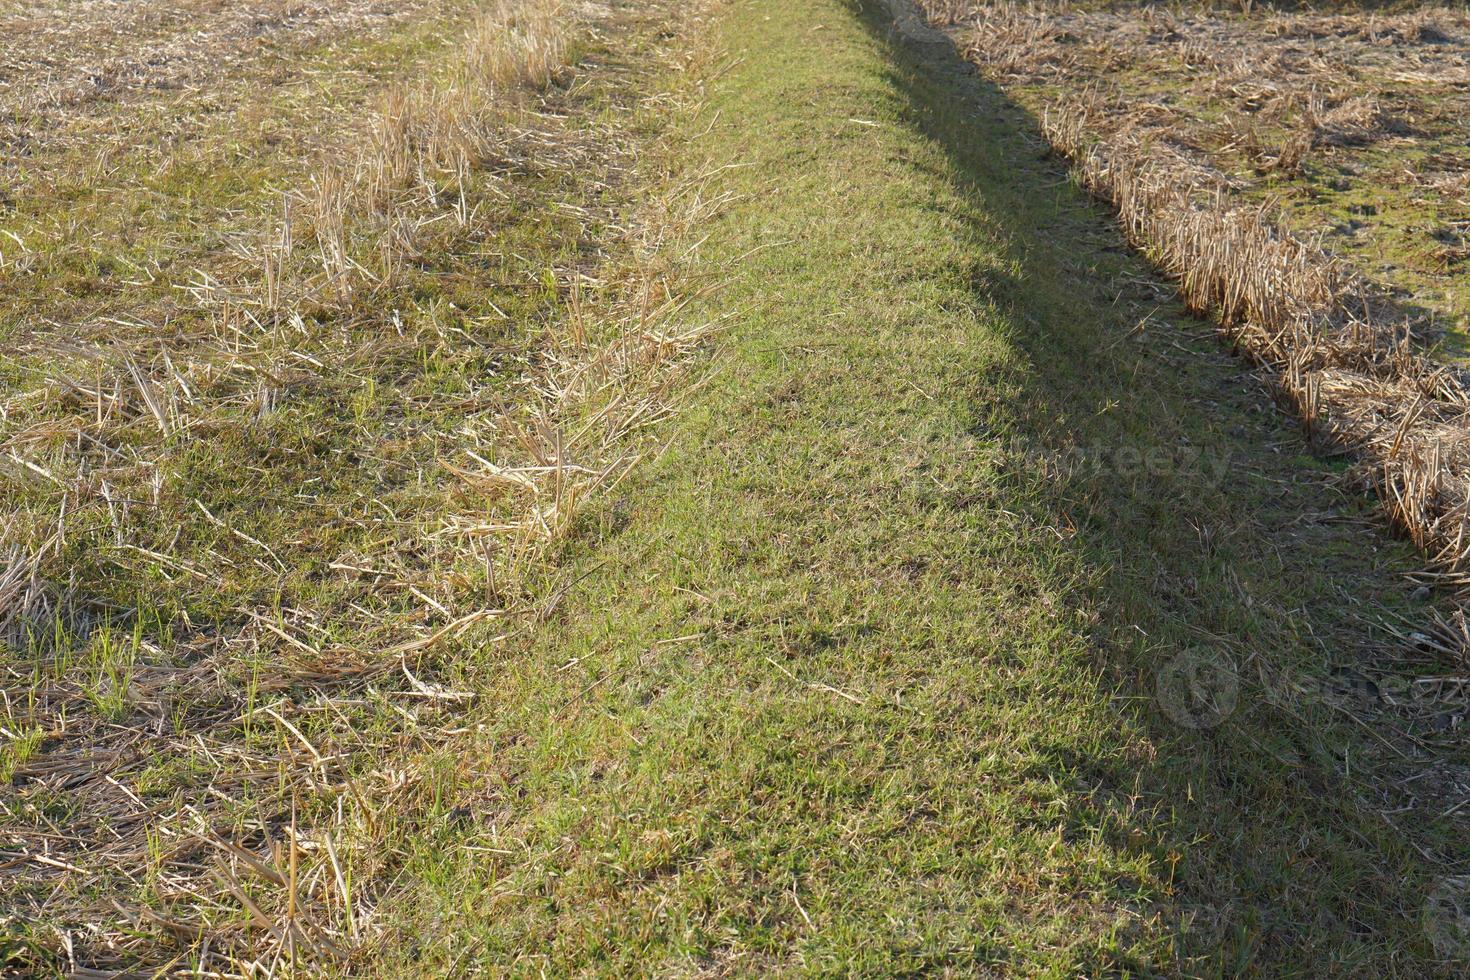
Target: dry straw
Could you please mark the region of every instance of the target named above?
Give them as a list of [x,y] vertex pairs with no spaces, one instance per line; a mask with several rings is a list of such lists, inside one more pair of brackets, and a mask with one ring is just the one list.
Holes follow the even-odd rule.
[[[47,898],[26,917],[58,924],[58,956],[99,967],[166,966],[176,940],[206,969],[258,976],[341,965],[377,935],[376,908],[391,884],[395,827],[441,789],[405,762],[406,754],[448,734],[416,720],[474,696],[445,686],[432,670],[435,648],[476,631],[475,643],[489,645],[536,627],[558,599],[533,583],[555,577],[543,566],[588,506],[656,446],[648,434],[676,409],[710,325],[694,317],[689,306],[707,287],[664,248],[724,203],[703,174],[679,184],[617,252],[630,255],[589,298],[581,270],[561,270],[556,287],[571,298],[495,404],[467,411],[460,428],[435,441],[448,477],[488,493],[449,495],[407,547],[426,553],[337,557],[333,574],[371,575],[374,609],[423,604],[434,616],[396,618],[367,611],[334,635],[309,608],[240,608],[233,621],[164,638],[161,630],[93,631],[95,663],[80,663],[63,635],[52,567],[77,501],[104,501],[114,551],[160,568],[185,590],[209,581],[210,569],[180,555],[143,547],[131,533],[130,508],[146,508],[157,486],[114,482],[146,469],[114,448],[103,466],[66,468],[65,452],[36,461],[25,453],[66,426],[125,429],[162,453],[207,437],[210,411],[237,421],[244,393],[261,416],[277,409],[278,351],[317,370],[338,358],[305,343],[309,320],[364,327],[370,357],[375,330],[398,345],[459,343],[449,332],[403,337],[398,321],[368,302],[432,234],[434,248],[464,245],[435,228],[468,227],[475,199],[497,193],[485,167],[520,141],[535,146],[537,166],[617,170],[624,133],[576,133],[538,112],[543,90],[564,67],[570,35],[586,22],[551,0],[504,1],[490,6],[435,77],[386,92],[369,125],[290,195],[260,239],[239,250],[255,274],[223,283],[203,273],[187,288],[208,331],[209,358],[89,356],[74,376],[55,371],[46,391],[20,396],[65,414],[10,433],[3,465],[23,466],[63,497],[54,537],[35,547],[0,550],[0,629],[33,631],[55,618],[59,636],[25,638],[44,649],[44,673],[0,688],[0,727],[14,745],[45,750],[0,755],[0,776],[63,790],[81,805],[43,834],[23,836],[0,859],[11,881]],[[139,797],[129,785],[151,758],[196,769],[200,787],[160,802]],[[284,572],[293,559],[290,543],[253,538],[194,501],[209,530],[243,541],[261,564]],[[116,350],[157,350],[156,327],[110,322]],[[452,578],[483,567],[486,588],[424,592],[415,585]],[[357,727],[353,702],[387,701],[395,723]],[[152,908],[134,900],[98,907],[99,897],[156,895]],[[163,706],[155,718],[135,711],[138,704]],[[0,910],[0,931],[15,924]]]
[[[311,299],[350,304],[360,284],[392,285],[423,227],[438,218],[436,206],[445,195],[463,202],[470,173],[497,150],[502,124],[527,93],[545,86],[565,60],[566,44],[560,0],[496,1],[465,34],[459,54],[445,77],[393,89],[386,93],[371,123],[369,135],[348,162],[326,166],[300,195],[319,259],[319,276],[306,275],[290,293],[283,289],[283,271],[289,269],[293,237],[289,207],[278,226],[267,235],[262,257],[266,287],[262,304],[272,313]],[[455,212],[465,224],[468,216],[462,209]]]
[[[1464,372],[1435,362],[1416,352],[1411,320],[1389,302],[1383,291],[1351,272],[1320,245],[1283,230],[1267,207],[1243,204],[1232,191],[1231,180],[1162,138],[1170,120],[1169,110],[1105,96],[1095,87],[1048,107],[1041,129],[1053,148],[1070,159],[1085,190],[1114,206],[1128,238],[1178,283],[1180,295],[1193,313],[1216,318],[1236,349],[1262,368],[1311,435],[1359,456],[1361,475],[1379,492],[1389,516],[1430,559],[1427,576],[1461,589],[1470,584],[1470,389]],[[1039,78],[1065,71],[1072,57],[1044,9],[1014,5],[925,0],[931,16],[945,25],[971,24],[963,36],[966,56],[1001,76],[1020,73]],[[1357,99],[1326,113],[1309,105],[1310,136],[1289,142],[1268,165],[1285,169],[1297,168],[1311,141],[1349,140],[1382,117],[1374,102]]]

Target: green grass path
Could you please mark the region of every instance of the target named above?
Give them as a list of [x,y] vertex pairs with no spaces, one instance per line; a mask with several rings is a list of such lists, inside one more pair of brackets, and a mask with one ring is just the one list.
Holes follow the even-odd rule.
[[[1329,490],[1330,464],[1314,459],[1202,325],[1188,322],[1028,134],[1026,118],[939,48],[899,40],[877,8],[835,0],[739,0],[725,7],[716,33],[734,65],[714,80],[687,162],[735,163],[726,183],[744,197],[701,232],[707,263],[731,276],[707,312],[742,311],[720,342],[713,377],[672,425],[670,449],[589,521],[566,557],[577,583],[533,647],[496,661],[476,712],[469,819],[443,822],[422,841],[385,971],[459,972],[475,963],[513,972],[646,974],[893,973],[949,969],[1066,976],[1082,973],[1420,975],[1432,968],[1420,912],[1427,881],[1417,849],[1441,846],[1433,821],[1399,829],[1366,805],[1385,746],[1361,726],[1310,700],[1281,707],[1265,694],[1277,679],[1318,675],[1372,642],[1358,615],[1380,604],[1405,611],[1407,552],[1374,529],[1367,505]],[[1155,671],[1187,648],[1230,663],[1242,676],[1233,713],[1218,727],[1193,730],[1170,721],[1153,701]]]

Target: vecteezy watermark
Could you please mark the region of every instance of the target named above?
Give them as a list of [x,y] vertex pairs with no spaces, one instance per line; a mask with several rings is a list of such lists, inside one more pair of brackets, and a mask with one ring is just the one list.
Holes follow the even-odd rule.
[[1424,910],[1423,921],[1425,931],[1434,950],[1440,957],[1458,964],[1470,965],[1470,876],[1450,876],[1439,879],[1429,893]]
[[1357,714],[1381,711],[1433,713],[1435,722],[1453,728],[1470,716],[1470,676],[1415,677],[1386,674],[1370,676],[1352,668],[1339,668],[1322,675],[1255,672],[1245,681],[1236,672],[1228,655],[1224,651],[1191,647],[1168,658],[1155,670],[1155,698],[1167,718],[1191,730],[1217,727],[1235,711],[1244,695],[1252,702],[1299,709],[1308,705],[1328,705]]
[[1235,710],[1239,695],[1239,680],[1233,667],[1222,654],[1207,649],[1189,648],[1177,654],[1162,665],[1156,676],[1156,697],[1161,709],[1173,721],[1180,726],[1196,730],[1214,728],[1227,719]]
[[1126,443],[1092,443],[1072,446],[1058,451],[1043,451],[1031,446],[1014,447],[1008,454],[1014,466],[1031,472],[1048,474],[1066,479],[1107,477],[1130,480],[1146,477],[1174,480],[1195,489],[1217,487],[1231,470],[1232,460],[1228,453],[1207,451],[1198,446],[1184,445],[1153,445],[1143,446]]

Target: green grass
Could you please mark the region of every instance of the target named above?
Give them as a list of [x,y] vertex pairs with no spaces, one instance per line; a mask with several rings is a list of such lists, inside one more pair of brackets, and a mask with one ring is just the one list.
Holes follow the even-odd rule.
[[[139,856],[66,880],[16,874],[2,889],[17,918],[0,917],[0,963],[13,970],[63,971],[63,929],[96,966],[134,965],[85,937],[117,905],[195,922],[200,908],[175,883],[215,859],[180,842],[167,813],[204,804],[217,834],[266,854],[298,804],[313,846],[333,834],[361,914],[328,902],[321,846],[309,852],[314,905],[342,929],[390,927],[361,972],[457,976],[467,971],[632,974],[904,973],[1424,975],[1438,969],[1422,921],[1425,895],[1454,864],[1466,828],[1399,752],[1465,759],[1396,715],[1291,692],[1351,668],[1384,681],[1443,667],[1403,656],[1377,624],[1387,614],[1422,615],[1402,578],[1412,556],[1376,530],[1370,503],[1339,489],[1340,461],[1318,458],[1157,282],[1042,151],[1028,116],[937,49],[894,44],[883,17],[842,0],[739,0],[711,28],[729,56],[717,72],[692,61],[667,87],[707,86],[708,101],[667,160],[658,140],[677,101],[641,74],[662,46],[658,4],[586,46],[586,65],[526,154],[487,176],[473,229],[433,239],[407,281],[348,310],[312,313],[281,357],[277,408],[264,412],[223,376],[194,432],[165,434],[140,409],[115,444],[159,466],[115,476],[112,497],[65,503],[51,485],[18,473],[3,491],[43,540],[65,506],[70,524],[43,571],[68,602],[0,660],[9,677],[0,751],[8,839],[106,841],[125,812]],[[373,670],[372,652],[442,621],[376,568],[460,610],[491,601],[480,558],[436,543],[449,517],[499,514],[506,503],[441,472],[465,447],[514,458],[491,403],[518,398],[569,314],[565,285],[580,270],[615,279],[622,198],[667,163],[678,181],[717,166],[735,202],[684,241],[723,288],[694,315],[731,318],[708,377],[656,439],[666,450],[579,517],[556,562],[517,583],[545,614],[530,636],[482,646],[497,621],[411,661],[418,678],[475,699],[409,701],[395,672],[314,683],[315,659],[270,632],[263,620],[327,650],[326,669]],[[109,220],[85,256],[53,255],[57,332],[78,288],[107,313],[177,312],[167,280],[130,294],[106,256],[169,253],[221,261],[219,217],[253,228],[255,203],[304,164],[290,149],[263,150],[314,111],[293,88],[230,148],[223,122],[171,168],[147,180],[141,154],[107,187],[67,191]],[[1152,698],[1159,670],[1187,650],[1232,667],[1239,704],[1219,728],[1181,729]],[[399,66],[439,50],[423,31],[339,54]],[[201,900],[225,950],[248,917],[230,898]],[[643,151],[636,179],[605,172],[605,132]],[[3,366],[15,391],[58,369],[43,350]],[[148,926],[127,926],[139,963],[166,962],[175,952]],[[26,286],[6,284],[0,336],[21,336]],[[89,414],[60,392],[10,424]],[[65,477],[72,441],[53,434],[27,446]],[[318,767],[265,707],[282,711],[332,764]],[[118,344],[152,345],[157,329],[118,327]],[[283,896],[253,880],[254,897],[276,915]],[[87,752],[140,745],[107,768]],[[340,91],[343,106],[365,104],[367,83]]]
[[[1440,970],[1422,925],[1423,896],[1456,855],[1456,823],[1404,805],[1386,722],[1289,691],[1334,670],[1410,671],[1375,624],[1387,613],[1419,614],[1402,577],[1413,558],[1376,528],[1369,503],[1339,489],[1336,462],[1315,457],[1203,325],[1188,321],[1027,131],[1027,116],[937,48],[896,43],[878,12],[835,0],[751,0],[727,6],[715,33],[731,59],[713,81],[683,163],[723,163],[738,202],[700,232],[703,262],[729,280],[709,311],[738,310],[709,380],[673,426],[668,450],[583,525],[563,556],[573,588],[530,646],[492,653],[464,743],[421,760],[446,787],[437,813],[402,830],[413,850],[374,971],[455,976],[475,966],[523,974],[894,974],[993,970],[1029,975],[1425,975]],[[1159,669],[1190,649],[1234,669],[1239,703],[1221,726],[1196,730],[1173,724],[1152,698]]]

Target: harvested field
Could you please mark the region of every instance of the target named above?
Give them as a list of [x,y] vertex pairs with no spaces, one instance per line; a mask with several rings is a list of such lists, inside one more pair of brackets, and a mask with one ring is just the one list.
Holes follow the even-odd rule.
[[[951,31],[962,51],[1036,113],[1048,142],[1075,163],[1083,186],[1118,209],[1131,240],[1179,282],[1183,297],[1196,313],[1218,317],[1234,346],[1262,365],[1310,434],[1358,459],[1361,481],[1379,490],[1391,519],[1427,554],[1428,578],[1463,589],[1470,553],[1470,386],[1453,353],[1464,322],[1466,278],[1456,270],[1457,227],[1470,225],[1466,161],[1470,161],[1470,17],[1447,9],[1349,16],[1274,12],[1191,16],[1146,5],[1131,11],[1100,12],[1066,4],[1046,7],[936,1],[925,5],[935,23]],[[1338,219],[1344,206],[1358,216],[1346,236]],[[1460,645],[1458,624],[1445,639]]]
[[[1459,283],[1433,261],[1372,259],[1416,218],[1431,167],[1376,189],[1417,148],[1457,154],[1465,17],[929,3],[934,28],[910,0],[283,0],[0,3],[0,761],[0,976],[300,977],[305,976],[1447,976],[1470,961],[1470,751],[1465,742],[1470,624],[1433,585],[1470,585],[1470,369],[1454,350]],[[1379,202],[1342,250],[1321,217],[1347,199]],[[1419,551],[1388,529],[1347,473],[1379,490]],[[1464,204],[1436,196],[1436,222]]]
[[387,4],[376,0],[334,0],[316,3],[254,2],[231,4],[208,2],[125,3],[114,0],[89,0],[67,4],[17,3],[0,12],[0,35],[7,39],[0,53],[0,147],[4,147],[0,194],[13,200],[29,180],[44,180],[49,156],[68,147],[117,154],[159,143],[172,148],[196,135],[200,127],[244,106],[266,104],[285,86],[311,78],[319,99],[337,81],[330,76],[352,66],[332,63],[344,48],[394,42],[411,29],[444,34],[474,11],[469,0],[426,0]]
[[1470,282],[1464,265],[1470,220],[1470,15],[1462,9],[1427,7],[1408,13],[1328,13],[1263,10],[1243,15],[1191,6],[1123,5],[1104,11],[1082,4],[1017,5],[934,0],[925,4],[938,21],[954,29],[962,48],[1035,110],[1082,96],[1119,125],[1202,168],[1199,176],[1248,202],[1264,204],[1290,229],[1323,244],[1411,308],[1421,342],[1443,341],[1441,357],[1459,359],[1470,327]]
[[[7,53],[31,85],[10,90],[11,119],[46,120],[10,192],[0,325],[0,499],[9,514],[0,551],[0,781],[15,788],[0,800],[0,970],[340,969],[375,941],[375,907],[391,892],[393,860],[382,833],[433,812],[446,783],[402,765],[404,752],[453,735],[442,719],[472,696],[456,683],[505,640],[533,627],[560,588],[549,560],[585,505],[639,460],[643,438],[667,412],[703,330],[684,321],[680,271],[659,256],[661,238],[716,205],[691,186],[661,188],[667,206],[623,213],[635,128],[654,131],[642,98],[679,19],[659,8],[637,14],[539,1],[439,9],[350,5],[126,7],[126,18],[88,10],[52,76],[35,80],[51,11],[10,14],[33,32]],[[106,98],[68,96],[90,65],[110,65]],[[652,44],[639,63],[595,39],[611,27],[622,45]],[[264,52],[256,39],[270,24],[290,34],[285,48]],[[573,43],[602,60],[584,71],[570,62]],[[123,143],[103,168],[86,163],[93,149]],[[257,83],[280,72],[281,87],[262,94]],[[166,92],[204,85],[178,102]]]

